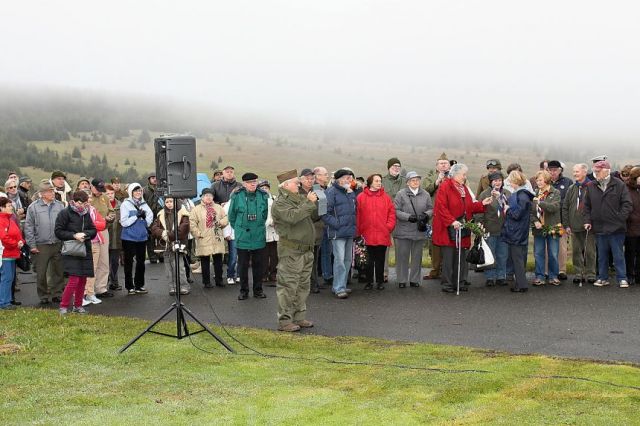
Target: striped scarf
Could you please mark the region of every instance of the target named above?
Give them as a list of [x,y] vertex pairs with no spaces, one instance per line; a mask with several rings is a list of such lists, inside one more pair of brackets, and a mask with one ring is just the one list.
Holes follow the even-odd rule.
[[208,205],[206,204],[204,205],[206,212],[206,219],[205,223],[207,228],[212,228],[214,227],[214,223],[216,216],[215,210],[212,203]]

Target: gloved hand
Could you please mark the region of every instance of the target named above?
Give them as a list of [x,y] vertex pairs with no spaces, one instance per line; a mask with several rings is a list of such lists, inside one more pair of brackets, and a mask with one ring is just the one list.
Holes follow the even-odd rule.
[[146,219],[146,211],[145,211],[141,209],[137,213],[137,217],[139,218]]
[[416,215],[414,213],[413,215],[410,215],[409,219],[408,217],[408,221],[412,223],[416,223],[418,219]]

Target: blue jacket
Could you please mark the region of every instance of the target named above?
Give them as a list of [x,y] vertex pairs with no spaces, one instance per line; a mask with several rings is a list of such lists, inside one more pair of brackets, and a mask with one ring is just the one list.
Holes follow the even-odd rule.
[[530,211],[532,204],[533,194],[524,187],[519,189],[508,198],[509,209],[507,210],[505,222],[502,229],[501,236],[501,240],[506,243],[512,245],[527,245],[530,226]]
[[142,242],[147,241],[149,237],[147,229],[151,224],[153,220],[153,213],[147,203],[143,201],[139,208],[146,212],[146,218],[137,218],[137,210],[131,198],[128,198],[122,202],[120,209],[120,223],[122,226],[122,230],[121,239],[127,241]]
[[322,218],[327,227],[327,234],[329,239],[350,238],[354,238],[356,231],[356,196],[355,192],[348,192],[335,182],[325,193],[327,200],[327,213]]

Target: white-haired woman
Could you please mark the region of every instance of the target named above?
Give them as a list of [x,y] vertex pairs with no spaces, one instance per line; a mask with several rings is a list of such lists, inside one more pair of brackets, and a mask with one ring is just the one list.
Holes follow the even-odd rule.
[[[458,282],[462,284],[467,279],[468,269],[465,259],[467,250],[471,247],[471,236],[466,236],[457,241],[455,235],[463,226],[464,222],[470,221],[474,213],[483,213],[486,205],[492,203],[492,197],[488,197],[481,201],[474,201],[473,196],[466,184],[468,168],[465,164],[458,163],[450,169],[450,179],[445,180],[439,188],[434,210],[433,233],[433,243],[441,247],[443,262],[442,272],[443,286],[442,291],[451,293],[455,291]],[[466,291],[466,287],[462,286],[460,290]]]

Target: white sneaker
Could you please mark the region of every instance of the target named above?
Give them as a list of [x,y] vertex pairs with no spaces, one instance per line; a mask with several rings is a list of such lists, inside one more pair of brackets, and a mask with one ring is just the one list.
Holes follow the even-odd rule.
[[84,297],[82,302],[82,306],[86,306],[92,304],[92,302],[86,297]]
[[[102,303],[102,301],[94,295],[92,296],[86,296],[85,299],[86,300],[93,304],[98,304]],[[84,302],[83,305],[84,307]]]
[[622,288],[627,288],[629,287],[629,283],[625,280],[621,280],[619,283],[619,287]]
[[66,308],[59,308],[59,314],[62,315],[66,315],[68,313],[68,309]]
[[605,280],[596,280],[593,285],[599,287],[608,286],[609,284],[609,282]]
[[228,278],[227,280],[227,284],[230,285],[234,285],[235,283],[235,282],[234,278]]
[[236,277],[235,279],[235,283],[238,284],[240,284],[241,281],[239,277]]

